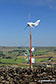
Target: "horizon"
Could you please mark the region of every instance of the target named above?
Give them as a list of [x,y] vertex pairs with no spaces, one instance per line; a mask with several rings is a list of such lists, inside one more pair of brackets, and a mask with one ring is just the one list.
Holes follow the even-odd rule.
[[[11,47],[15,48],[13,47],[18,48],[22,48],[20,47],[25,48],[26,47],[30,48],[30,46],[0,46],[0,47],[7,48],[5,47],[9,47],[13,48]],[[56,48],[56,46],[32,46],[33,49],[33,47],[36,48],[36,47],[39,48],[39,47],[46,48],[44,47],[49,48],[47,47],[52,48]]]

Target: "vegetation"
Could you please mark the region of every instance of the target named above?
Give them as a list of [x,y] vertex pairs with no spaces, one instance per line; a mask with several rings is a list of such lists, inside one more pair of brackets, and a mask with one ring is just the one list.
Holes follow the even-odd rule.
[[[30,49],[26,47],[0,47],[0,65],[3,64],[15,64],[13,65],[23,63],[28,63],[28,62],[25,58],[24,54],[29,52],[26,51]],[[36,47],[34,52],[32,54],[33,58],[35,56],[56,56],[56,47],[37,47],[39,48]],[[35,62],[39,62],[48,61],[48,58],[38,58],[40,59],[35,59]],[[56,62],[56,58],[51,58],[53,59],[51,60]]]

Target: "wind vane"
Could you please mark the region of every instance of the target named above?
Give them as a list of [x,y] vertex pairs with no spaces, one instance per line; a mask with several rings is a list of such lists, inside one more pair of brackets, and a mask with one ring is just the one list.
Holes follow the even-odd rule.
[[32,33],[31,35],[32,29],[33,27],[38,26],[38,25],[40,21],[41,20],[37,20],[35,23],[31,22],[28,22],[25,28],[26,29],[28,27],[30,27],[30,69],[32,66],[32,61],[31,59],[32,55],[31,57],[32,53]]

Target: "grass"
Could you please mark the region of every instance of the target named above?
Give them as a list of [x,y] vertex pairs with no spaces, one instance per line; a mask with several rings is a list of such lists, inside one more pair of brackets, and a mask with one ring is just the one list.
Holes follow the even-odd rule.
[[[25,50],[28,49],[29,51],[29,48],[24,48],[23,46],[23,48],[9,47],[0,47],[0,51],[2,51],[4,55],[5,54],[5,56],[3,56],[6,58],[2,58],[0,60],[1,64],[0,62],[0,66],[14,66],[18,67],[16,66],[21,67],[29,67],[29,65],[23,65],[26,63],[28,63],[28,61],[26,61],[25,56],[22,55],[24,55],[23,52],[19,53],[19,51],[15,52],[15,50],[20,50],[21,49]],[[50,56],[56,56],[56,50],[55,52],[56,48],[55,46],[54,48],[52,47],[48,48],[50,47],[43,47],[45,48],[41,47],[39,48],[35,48],[35,51],[32,53],[34,58],[34,54],[36,56],[45,56],[43,55]],[[48,58],[38,58],[34,60],[36,61],[34,62],[48,62]],[[56,62],[56,58],[52,58],[53,62]],[[8,58],[10,55],[11,59],[6,59],[7,56]],[[21,64],[21,63],[25,63],[22,65]],[[0,55],[0,57],[2,57],[2,55]],[[15,58],[17,58],[16,60],[15,62]],[[11,53],[8,52],[11,51]],[[0,53],[1,53],[2,52],[0,52]]]
[[[19,55],[19,51],[16,52],[14,50],[19,50],[22,49],[25,50],[30,48],[16,48],[16,47],[0,47],[0,51],[3,51],[3,54],[5,54],[5,56],[4,56],[5,58],[0,59],[0,62],[2,62],[2,63],[0,63],[0,66],[2,64],[6,65],[7,64],[7,65],[16,65],[16,64],[20,64],[20,63],[27,63],[28,61],[26,61],[26,59],[24,58],[25,56],[22,56],[23,55],[23,52],[20,53],[20,55]],[[41,46],[40,48],[35,48],[35,51],[32,53],[33,54],[33,57],[35,55],[35,56],[41,56],[41,55],[44,56],[44,55],[47,55],[47,56],[56,56],[56,53],[55,53],[56,52],[55,50],[56,50],[56,47],[52,48],[52,47],[49,48],[48,46],[47,48],[42,48]],[[45,62],[48,61],[48,58],[39,58],[39,59],[35,59],[35,62],[41,62],[42,61],[42,62]],[[6,56],[10,56],[10,57],[13,57],[11,59],[6,59]],[[52,58],[54,62],[56,62],[56,58]],[[8,53],[9,51],[11,51],[11,53]],[[15,58],[17,58],[15,62]],[[0,55],[0,57],[3,57]],[[55,52],[54,51],[55,51]]]
[[38,58],[40,59],[35,59],[35,62],[38,62],[45,61],[43,62],[48,61],[48,58]]
[[[1,63],[0,64],[0,68],[1,66],[4,67],[9,66],[22,67],[26,68],[30,66],[28,65],[24,65],[23,63],[27,63],[26,59],[22,58],[17,58],[16,62],[15,59],[11,58],[13,59],[1,59],[0,62],[3,62]],[[35,62],[48,62],[48,58],[38,58],[40,59],[35,59]],[[56,62],[56,59],[55,58],[51,58],[54,59],[52,60]],[[23,65],[20,64],[22,63]]]
[[[26,59],[22,58],[18,58],[15,62],[15,59],[1,59],[0,62],[5,63],[17,64],[22,63],[27,63]],[[35,59],[35,62],[48,61],[48,58],[41,58],[39,59]]]
[[1,59],[0,62],[5,63],[17,64],[22,63],[26,63],[27,62],[26,59],[22,58],[18,58],[15,62],[15,59],[11,58],[13,59]]
[[37,51],[38,50],[34,51],[33,55],[44,55],[48,54],[47,50],[39,50]]

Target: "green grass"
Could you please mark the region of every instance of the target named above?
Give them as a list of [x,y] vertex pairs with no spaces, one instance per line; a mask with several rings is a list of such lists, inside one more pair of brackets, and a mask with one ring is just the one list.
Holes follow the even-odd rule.
[[[12,63],[16,64],[23,63],[27,63],[26,59],[22,58],[18,58],[15,62],[15,59],[1,59],[0,62],[5,63],[11,63],[14,64]],[[35,59],[35,62],[48,61],[48,58],[38,58],[40,59]]]
[[44,55],[48,54],[47,50],[37,50],[33,52],[33,55]]
[[[22,51],[20,54],[18,50],[22,49],[25,50],[28,49],[29,50],[29,48],[19,47],[17,49],[16,47],[0,47],[0,51],[2,51],[2,54],[4,54],[5,55],[3,59],[2,55],[0,54],[0,57],[2,57],[2,59],[0,59],[0,62],[2,62],[2,63],[0,63],[0,65],[11,65],[12,67],[13,65],[20,65],[20,63],[28,63],[28,61],[26,61],[26,59],[25,60],[23,56],[24,55]],[[35,48],[35,51],[32,53],[33,54],[33,57],[35,55],[35,56],[41,56],[41,55],[44,56],[44,55],[47,55],[47,56],[56,56],[56,47],[39,47],[39,48]],[[42,62],[47,62],[48,61],[48,58],[37,58],[37,59],[35,59],[35,62],[41,62],[42,61]],[[12,57],[12,59],[6,59],[6,57],[9,57],[9,56]],[[56,58],[52,58],[53,59],[53,62],[56,62]],[[15,61],[15,58],[17,58],[17,60]],[[17,52],[15,52],[15,49]],[[11,53],[8,52],[11,51]],[[0,52],[1,53],[1,52]],[[20,55],[20,56],[19,56]],[[25,67],[26,67],[26,66]]]
[[4,63],[15,63],[14,59],[1,59],[1,62]]
[[[27,65],[19,65],[22,63],[27,63],[26,59],[22,58],[18,58],[15,62],[15,59],[11,58],[13,59],[0,59],[0,62],[3,62],[1,63],[0,64],[0,66],[15,66],[16,65],[20,67],[25,67],[25,68],[29,67],[29,65],[25,66]],[[35,62],[42,62],[40,61],[44,62],[48,62],[48,58],[38,58],[40,59],[35,59]],[[56,60],[55,58],[52,58],[55,62]]]
[[38,62],[45,61],[43,62],[48,61],[48,58],[38,58],[40,59],[35,59],[35,62]]
[[18,58],[16,62],[17,63],[26,63],[27,62],[26,59],[22,58]]
[[5,63],[13,63],[11,64],[15,63],[14,64],[24,63],[28,62],[23,58],[18,58],[15,62],[15,59],[1,59],[0,62]]

